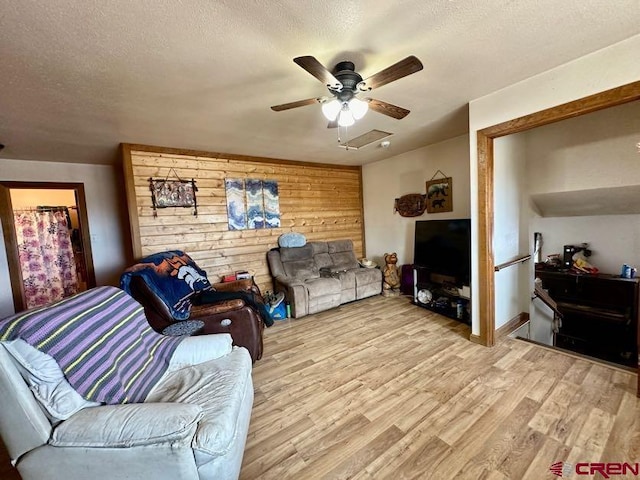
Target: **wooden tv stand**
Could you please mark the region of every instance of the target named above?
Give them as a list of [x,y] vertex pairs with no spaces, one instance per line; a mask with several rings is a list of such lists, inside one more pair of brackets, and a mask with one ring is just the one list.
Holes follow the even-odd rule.
[[[459,294],[458,289],[454,287],[457,279],[436,273],[426,268],[414,265],[413,267],[414,275],[414,304],[467,324],[471,325],[470,303],[470,299]],[[430,296],[427,300],[419,294],[422,291],[428,291]]]

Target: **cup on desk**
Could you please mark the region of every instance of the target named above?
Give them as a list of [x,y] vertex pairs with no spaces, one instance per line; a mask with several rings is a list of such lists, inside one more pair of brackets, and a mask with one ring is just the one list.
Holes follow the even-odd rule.
[[621,278],[626,278],[628,279],[635,278],[637,271],[637,269],[630,266],[626,264],[623,264],[621,271]]

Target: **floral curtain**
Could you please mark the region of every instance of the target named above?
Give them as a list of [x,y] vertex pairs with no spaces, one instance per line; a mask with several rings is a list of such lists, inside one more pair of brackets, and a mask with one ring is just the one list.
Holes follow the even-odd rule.
[[78,282],[71,239],[66,217],[63,211],[16,211],[14,215],[14,221],[17,238],[19,257],[23,279],[25,299],[28,309],[47,304],[77,293],[78,289]]

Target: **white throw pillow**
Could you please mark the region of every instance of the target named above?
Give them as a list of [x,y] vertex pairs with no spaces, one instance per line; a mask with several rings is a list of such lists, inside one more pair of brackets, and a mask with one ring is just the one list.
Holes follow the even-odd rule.
[[169,373],[185,367],[199,364],[224,356],[232,351],[232,338],[230,334],[224,333],[219,334],[211,334],[185,337],[180,343],[172,355],[167,371]]
[[56,361],[49,355],[40,351],[21,339],[2,343],[19,365],[19,370],[36,398],[52,420],[65,420],[81,409],[101,405],[99,403],[86,400],[71,387]]

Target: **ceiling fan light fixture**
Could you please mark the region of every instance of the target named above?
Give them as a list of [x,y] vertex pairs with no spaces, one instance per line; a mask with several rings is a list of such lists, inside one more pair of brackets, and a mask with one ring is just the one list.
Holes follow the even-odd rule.
[[336,99],[323,103],[321,108],[323,113],[327,120],[331,121],[335,121],[342,108],[342,104]]
[[349,101],[348,106],[349,104],[349,109],[352,113],[355,120],[358,120],[364,117],[368,110],[368,102],[359,99],[355,97]]
[[355,119],[353,114],[346,105],[340,112],[338,119],[338,125],[342,127],[348,127],[354,125]]

